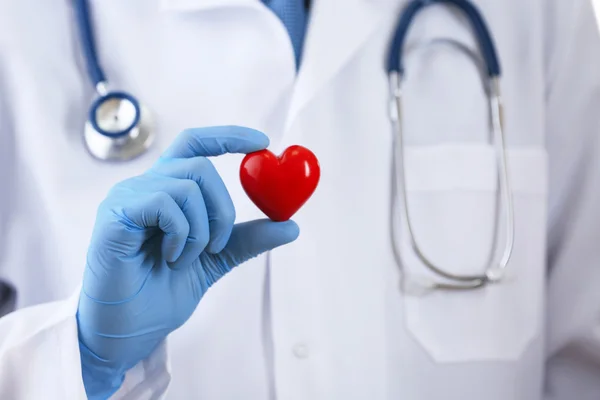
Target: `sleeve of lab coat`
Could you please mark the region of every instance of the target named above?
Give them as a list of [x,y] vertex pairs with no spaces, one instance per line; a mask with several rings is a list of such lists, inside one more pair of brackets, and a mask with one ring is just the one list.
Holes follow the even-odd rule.
[[[0,319],[0,399],[12,399],[16,400],[37,399],[57,400],[70,399],[86,399],[84,387],[82,382],[75,313],[77,308],[78,295],[67,300],[20,309]],[[150,399],[158,399],[165,394],[170,378],[167,366],[165,343],[146,360],[140,363],[128,372],[122,387],[112,398],[133,400]]]
[[547,322],[547,347],[548,361],[545,392],[547,400],[600,400],[600,36],[590,0],[552,0],[539,3],[546,15],[545,55],[546,59],[546,131],[550,178],[548,251],[549,276]]
[[[82,378],[77,331],[76,315],[78,294],[64,301],[43,304],[18,310],[0,318],[0,399],[22,400],[37,399],[57,400],[86,399]],[[18,293],[20,288],[10,278],[11,274],[7,273],[7,262],[3,255],[7,252],[9,229],[15,212],[13,195],[18,184],[15,172],[17,163],[14,145],[14,131],[12,127],[12,114],[10,108],[10,91],[3,78],[3,58],[7,53],[2,51],[0,39],[0,283],[13,285]],[[141,362],[128,372],[121,388],[112,398],[118,399],[158,399],[165,394],[170,378],[165,345],[158,348],[148,359]],[[0,304],[0,317],[4,314],[3,308],[9,308],[10,304]],[[13,268],[33,268],[37,266],[12,266]],[[36,275],[33,269],[30,275]]]
[[8,116],[8,107],[6,95],[3,91],[3,85],[2,81],[3,73],[2,68],[3,64],[0,58],[0,194],[0,299],[0,317],[4,315],[13,309],[15,302],[15,293],[14,289],[5,279],[2,269],[4,261],[5,248],[8,244],[6,238],[8,234],[8,230],[14,202],[15,185],[14,162],[15,155],[14,146],[14,138],[10,120]]

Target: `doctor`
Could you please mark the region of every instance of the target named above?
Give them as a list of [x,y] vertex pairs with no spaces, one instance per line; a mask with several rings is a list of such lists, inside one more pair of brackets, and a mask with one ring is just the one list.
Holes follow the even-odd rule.
[[[404,0],[314,0],[309,16],[255,0],[89,0],[96,47],[110,87],[133,93],[153,112],[156,137],[146,152],[127,162],[105,162],[91,156],[81,136],[95,90],[88,77],[73,2],[23,0],[0,3],[0,266],[4,310],[18,309],[0,319],[0,399],[157,399],[331,399],[590,400],[600,399],[600,144],[600,41],[589,0],[476,1],[493,37],[502,65],[505,137],[514,219],[514,245],[504,280],[473,290],[408,291],[401,278],[429,271],[412,248],[404,218],[391,212],[402,199],[394,194],[394,132],[389,116],[390,87],[384,65]],[[457,275],[481,274],[494,242],[507,236],[494,234],[498,194],[496,152],[490,137],[488,104],[479,69],[468,52],[479,49],[467,19],[447,5],[432,5],[414,18],[404,50],[403,120],[406,194],[415,236],[430,259]],[[266,221],[239,185],[240,155],[268,147],[277,153],[293,143],[310,148],[320,159],[322,176],[318,190],[291,222]],[[390,237],[390,224],[399,227],[399,235]]]

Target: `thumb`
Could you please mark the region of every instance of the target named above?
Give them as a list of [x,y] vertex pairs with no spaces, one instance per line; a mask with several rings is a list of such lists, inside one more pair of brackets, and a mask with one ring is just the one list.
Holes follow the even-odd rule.
[[234,226],[230,239],[223,252],[223,256],[230,256],[231,265],[236,266],[262,253],[294,241],[299,235],[299,227],[294,221],[275,222],[268,219],[261,219],[238,224]]
[[294,221],[275,222],[268,219],[262,219],[236,224],[233,228],[229,241],[223,250],[217,254],[202,253],[201,260],[204,256],[203,264],[210,278],[210,281],[214,282],[235,267],[248,260],[265,252],[294,241],[299,235],[299,227]]

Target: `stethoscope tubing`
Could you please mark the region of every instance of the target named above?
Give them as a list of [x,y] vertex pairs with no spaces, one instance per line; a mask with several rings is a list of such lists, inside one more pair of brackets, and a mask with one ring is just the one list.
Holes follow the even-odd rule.
[[[500,92],[500,65],[494,43],[482,15],[473,4],[466,0],[413,0],[406,5],[397,25],[390,48],[387,66],[392,100],[390,117],[394,134],[393,139],[394,164],[393,168],[394,178],[391,219],[391,232],[394,254],[397,264],[403,269],[402,257],[399,247],[400,234],[396,223],[400,218],[404,221],[413,251],[421,262],[437,279],[432,278],[420,279],[421,288],[425,291],[438,289],[445,290],[472,290],[484,287],[489,283],[500,282],[504,277],[506,268],[512,255],[514,244],[514,211],[512,194],[510,186],[503,123],[503,108]],[[443,3],[456,6],[466,14],[477,37],[488,78],[488,93],[491,116],[491,122],[496,151],[501,200],[505,207],[505,246],[499,258],[497,256],[499,243],[498,234],[501,226],[498,219],[500,207],[498,207],[495,223],[495,233],[491,252],[483,273],[476,275],[462,275],[453,273],[431,261],[418,243],[414,232],[407,193],[404,159],[404,149],[402,103],[402,82],[404,78],[403,50],[410,25],[419,11],[435,3]],[[403,279],[405,288],[414,286],[404,270]],[[403,207],[401,216],[398,210],[399,202]]]
[[95,88],[100,83],[106,82],[106,77],[101,67],[98,59],[92,24],[90,18],[91,14],[88,0],[74,0],[74,5],[81,43],[81,47],[83,50],[88,74],[89,78]]
[[486,23],[480,11],[468,0],[413,0],[406,5],[397,24],[388,55],[387,68],[388,73],[396,72],[402,76],[404,74],[403,51],[409,28],[417,13],[428,6],[436,4],[444,4],[453,5],[464,12],[472,26],[476,37],[490,78],[501,76],[501,68],[493,40]]

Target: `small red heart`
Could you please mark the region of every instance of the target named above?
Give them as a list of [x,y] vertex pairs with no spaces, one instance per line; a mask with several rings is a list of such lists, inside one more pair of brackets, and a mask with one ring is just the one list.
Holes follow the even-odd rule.
[[320,177],[320,167],[316,156],[309,150],[301,146],[295,145],[286,149],[280,156],[275,156],[270,150],[263,150],[246,155],[242,162],[240,170],[240,177],[243,188],[255,205],[273,221],[285,221],[292,217],[312,195],[318,184]]

